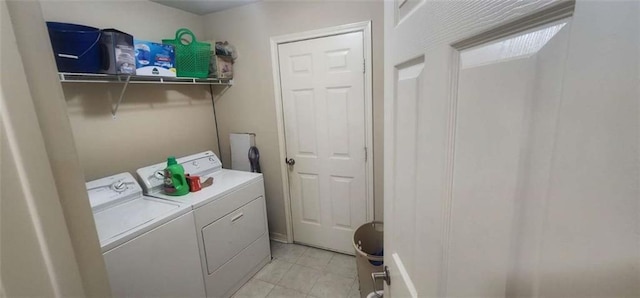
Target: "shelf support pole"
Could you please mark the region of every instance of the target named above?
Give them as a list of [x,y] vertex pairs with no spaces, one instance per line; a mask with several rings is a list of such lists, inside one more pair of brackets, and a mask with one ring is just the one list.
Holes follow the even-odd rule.
[[116,104],[114,108],[112,108],[112,115],[113,119],[116,119],[117,112],[122,101],[124,97],[125,92],[129,84],[131,77],[132,76],[128,75],[121,91],[119,99]]

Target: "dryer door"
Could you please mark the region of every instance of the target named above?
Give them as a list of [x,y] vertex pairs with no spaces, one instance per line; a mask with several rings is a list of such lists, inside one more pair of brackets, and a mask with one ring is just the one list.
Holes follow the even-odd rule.
[[214,222],[202,228],[202,234],[206,259],[207,270],[209,274],[213,273],[220,267],[255,241],[261,236],[266,233],[265,200],[261,196],[228,214]]

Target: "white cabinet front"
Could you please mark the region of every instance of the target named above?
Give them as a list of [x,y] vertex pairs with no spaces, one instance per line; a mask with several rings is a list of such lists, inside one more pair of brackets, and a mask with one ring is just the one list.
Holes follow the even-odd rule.
[[205,297],[205,288],[200,268],[200,261],[196,234],[193,228],[193,213],[189,212],[135,239],[104,253],[104,258],[111,286],[113,297]]

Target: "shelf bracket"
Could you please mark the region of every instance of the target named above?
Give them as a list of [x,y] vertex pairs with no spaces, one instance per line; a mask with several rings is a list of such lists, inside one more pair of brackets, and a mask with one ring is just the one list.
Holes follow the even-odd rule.
[[224,94],[230,89],[231,85],[224,85],[224,87],[222,91],[221,93],[220,91],[220,96],[222,96]]
[[116,104],[112,109],[112,115],[113,119],[116,119],[117,112],[122,101],[124,97],[124,95],[129,84],[131,77],[129,74],[128,76],[127,76],[122,89],[120,95],[119,99]]

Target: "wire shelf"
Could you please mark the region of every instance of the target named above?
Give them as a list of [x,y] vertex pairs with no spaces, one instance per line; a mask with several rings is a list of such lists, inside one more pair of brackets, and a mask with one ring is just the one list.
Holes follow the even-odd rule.
[[224,85],[228,86],[233,85],[233,79],[204,78],[206,79],[196,78],[174,77],[144,76],[128,75],[94,74],[96,73],[59,73],[59,78],[62,83],[125,83],[127,82],[133,84],[190,84],[213,85]]
[[129,84],[166,84],[199,85],[218,85],[225,86],[225,90],[233,85],[233,79],[228,79],[206,78],[205,79],[197,78],[173,77],[146,76],[128,75],[115,75],[107,74],[85,73],[59,73],[59,78],[61,83],[117,83],[122,84],[122,89],[118,101],[112,107],[112,115],[115,120],[120,105],[124,98],[125,93]]

